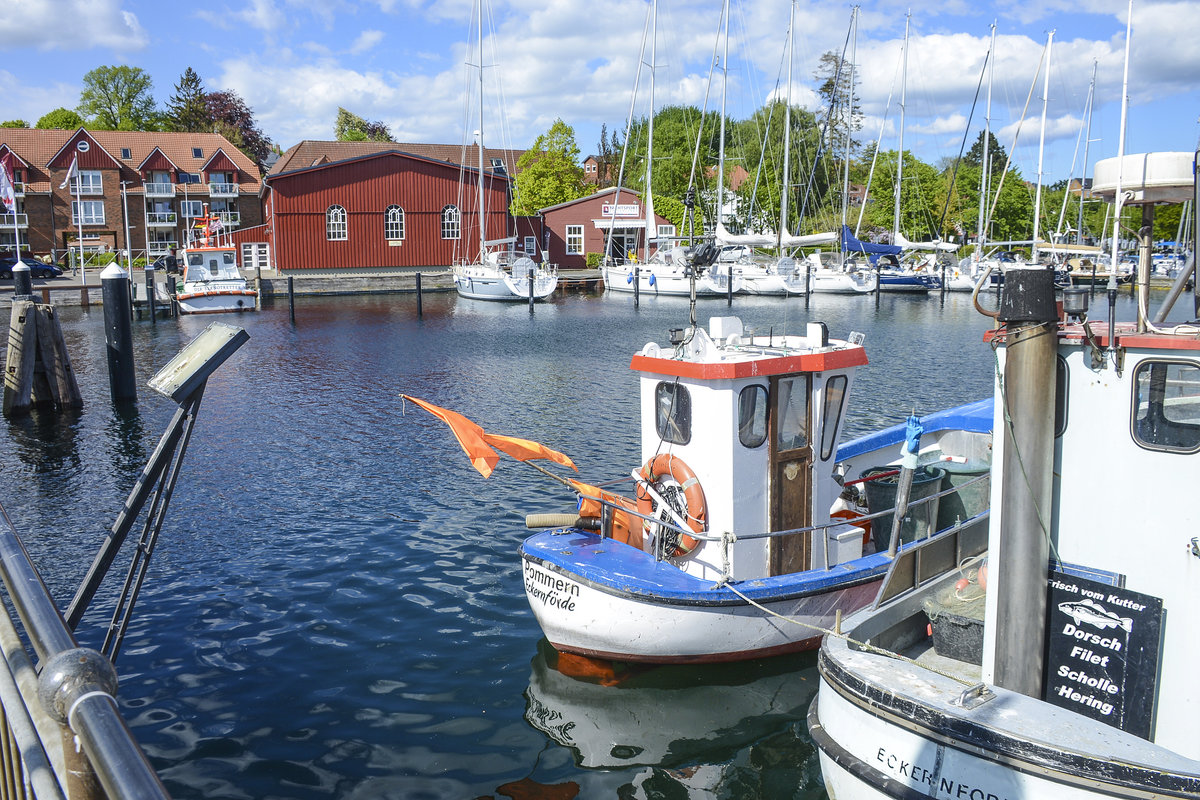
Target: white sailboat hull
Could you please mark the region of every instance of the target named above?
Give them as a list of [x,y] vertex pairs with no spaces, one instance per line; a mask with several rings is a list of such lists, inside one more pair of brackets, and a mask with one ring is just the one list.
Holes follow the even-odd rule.
[[812,293],[841,294],[865,294],[874,290],[874,281],[859,279],[849,273],[833,270],[819,269],[812,272]]
[[[528,301],[530,297],[529,280],[527,276],[514,276],[501,269],[472,265],[473,266],[456,268],[454,272],[454,283],[459,295],[469,299],[504,301]],[[534,272],[533,287],[533,299],[537,301],[546,299],[556,290],[558,274],[540,269]]]
[[[640,294],[667,296],[691,296],[691,279],[682,268],[658,264],[645,264],[636,267],[637,289]],[[635,269],[633,265],[609,266],[603,269],[605,287],[612,291],[631,293],[635,291],[634,281]],[[707,272],[695,278],[697,296],[725,296],[729,292],[728,283],[730,278],[723,274],[714,276]],[[736,273],[733,277],[733,292],[737,294],[743,282]]]

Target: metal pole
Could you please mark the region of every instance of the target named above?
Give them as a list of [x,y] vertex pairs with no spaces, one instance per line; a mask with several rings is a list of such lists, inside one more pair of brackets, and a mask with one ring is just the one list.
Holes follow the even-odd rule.
[[993,539],[991,562],[999,600],[995,644],[995,682],[1000,686],[1038,699],[1042,694],[1050,530],[1053,490],[1055,396],[1058,322],[1052,270],[1033,267],[1008,269],[998,320],[1005,323],[1006,350],[1001,399],[1005,406],[1003,418],[1012,421],[1004,427],[1001,495],[1002,527]]
[[155,268],[151,262],[147,262],[145,269],[145,278],[147,294],[147,306],[152,325],[156,325],[156,307],[155,286],[156,280],[155,276],[156,272]]
[[137,396],[130,315],[129,286],[129,276],[114,262],[102,271],[101,278],[111,397],[114,402],[135,401]]
[[1200,170],[1200,150],[1197,150],[1194,162],[1194,173],[1197,177],[1194,193],[1193,204],[1193,213],[1195,218],[1193,224],[1193,246],[1192,250],[1193,268],[1193,288],[1194,318],[1200,318],[1200,270],[1195,269],[1195,265],[1200,258]]
[[639,307],[640,284],[640,268],[635,264],[633,272],[634,300],[635,309]]
[[290,320],[294,325],[295,321],[294,283],[294,276],[288,276],[288,296],[289,304]]
[[32,276],[30,267],[23,262],[18,260],[12,271],[14,283],[14,300],[33,300],[32,287]]
[[532,267],[527,270],[528,283],[529,287],[528,292],[528,301],[530,314],[534,314],[534,304],[535,300],[534,285],[534,270]]
[[415,276],[415,281],[417,300],[417,313],[419,319],[423,316],[422,289],[422,274],[418,271]]

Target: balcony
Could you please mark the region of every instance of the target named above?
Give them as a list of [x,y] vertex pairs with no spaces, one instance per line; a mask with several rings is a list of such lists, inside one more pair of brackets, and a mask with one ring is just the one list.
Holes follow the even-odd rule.
[[13,184],[15,196],[19,198],[25,196],[26,187],[24,182],[14,182]]
[[208,186],[210,197],[217,198],[235,198],[239,196],[239,185],[235,183],[209,183]]
[[0,228],[5,229],[10,229],[15,226],[19,228],[28,228],[28,215],[23,213],[16,214],[10,213],[5,214],[0,214]]
[[177,214],[174,212],[146,212],[146,224],[150,227],[173,227],[177,225]]
[[150,241],[148,244],[148,250],[151,257],[154,257],[168,254],[170,249],[178,247],[178,242],[173,241]]
[[167,182],[154,182],[150,183],[145,183],[143,187],[144,191],[146,197],[174,197],[174,184]]
[[240,212],[232,211],[218,211],[213,214],[226,228],[240,226]]

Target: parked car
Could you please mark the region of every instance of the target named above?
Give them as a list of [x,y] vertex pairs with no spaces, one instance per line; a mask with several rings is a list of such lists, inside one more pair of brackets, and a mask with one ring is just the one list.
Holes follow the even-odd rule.
[[[46,263],[33,259],[22,258],[21,260],[30,268],[32,278],[54,278],[63,274],[63,270],[55,265]],[[0,278],[9,279],[13,277],[12,271],[17,261],[16,257],[0,258]]]

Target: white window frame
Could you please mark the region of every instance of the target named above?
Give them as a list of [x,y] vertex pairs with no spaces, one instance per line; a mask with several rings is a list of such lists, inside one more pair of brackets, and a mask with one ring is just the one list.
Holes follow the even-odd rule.
[[567,225],[565,229],[566,254],[571,255],[580,255],[584,254],[584,225]]
[[537,251],[536,246],[537,240],[535,236],[524,236],[524,251],[526,255],[531,257],[535,255]]
[[657,227],[657,233],[658,239],[670,239],[676,237],[676,227],[672,224],[666,225],[660,223]]
[[[104,201],[72,201],[72,225],[105,225]],[[80,218],[81,211],[83,216],[81,223]]]
[[443,240],[457,240],[461,238],[461,216],[458,208],[453,205],[447,205],[443,207],[441,215],[441,231]]
[[403,241],[405,238],[405,215],[404,210],[401,206],[393,204],[387,207],[385,211],[385,222],[384,226],[385,240],[390,241]]
[[79,170],[78,175],[78,194],[83,195],[103,195],[103,173],[98,170]]
[[203,201],[197,200],[189,200],[185,201],[180,201],[180,216],[189,219],[199,217],[203,215]]
[[348,241],[348,227],[346,210],[342,206],[334,204],[327,208],[326,215],[326,236],[328,241]]

